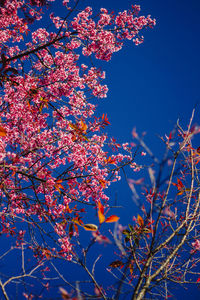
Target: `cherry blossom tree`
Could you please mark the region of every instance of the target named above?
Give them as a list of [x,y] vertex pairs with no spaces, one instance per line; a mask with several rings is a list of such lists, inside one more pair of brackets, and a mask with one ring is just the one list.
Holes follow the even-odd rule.
[[[102,83],[105,78],[105,73],[94,65],[95,59],[109,61],[114,53],[122,48],[125,40],[131,40],[137,45],[143,42],[142,30],[155,26],[155,20],[148,16],[139,16],[140,6],[134,5],[128,10],[115,15],[102,8],[97,16],[93,14],[93,9],[89,7],[77,12],[78,1],[69,4],[67,0],[63,0],[64,18],[48,12],[52,1],[34,0],[5,0],[0,2],[0,83],[1,87],[0,104],[0,171],[1,175],[0,186],[1,207],[0,212],[1,236],[9,245],[0,259],[9,259],[9,254],[18,257],[19,266],[16,273],[2,275],[0,282],[2,293],[5,299],[9,299],[9,285],[16,286],[27,299],[35,297],[30,288],[39,284],[47,291],[53,279],[46,275],[51,267],[57,276],[75,292],[78,298],[82,298],[83,286],[69,284],[53,262],[59,259],[64,262],[79,265],[86,273],[93,286],[95,295],[106,299],[106,294],[94,277],[94,265],[92,272],[87,268],[86,257],[91,246],[96,242],[110,243],[109,239],[100,233],[100,226],[90,222],[97,214],[99,223],[115,222],[120,218],[108,212],[111,207],[105,191],[110,184],[120,179],[120,170],[128,164],[134,169],[139,168],[134,162],[135,157],[125,145],[120,145],[113,139],[108,138],[104,129],[109,123],[107,115],[97,116],[95,112],[96,106],[93,98],[105,98],[108,88]],[[86,249],[82,248],[80,242],[81,234],[84,230],[93,232],[93,238]],[[62,299],[68,299],[73,294],[68,294],[65,289],[61,288]],[[51,25],[41,27],[43,17],[48,18]],[[26,261],[27,253],[34,256],[30,263]],[[89,59],[87,65],[81,61],[84,57]]]

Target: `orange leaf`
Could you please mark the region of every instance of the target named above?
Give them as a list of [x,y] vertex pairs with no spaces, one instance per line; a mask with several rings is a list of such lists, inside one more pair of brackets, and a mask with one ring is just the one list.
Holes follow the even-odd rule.
[[31,106],[29,100],[27,103],[29,110],[31,110]]
[[66,205],[66,212],[70,213],[74,210],[72,209],[70,209],[68,205]]
[[81,119],[81,121],[80,124],[81,122],[80,126],[82,131],[85,132],[86,132],[87,128],[87,126]]
[[11,176],[14,177],[16,173],[16,171],[13,171]]
[[124,265],[121,261],[117,260],[109,264],[110,267],[115,268],[119,267]]
[[56,185],[55,186],[56,190],[61,194],[61,192],[60,188]]
[[60,193],[61,193],[60,189],[64,189],[65,188],[61,185],[62,181],[60,178],[60,180],[56,180],[56,182],[54,186],[58,191]]
[[143,218],[139,215],[138,214],[137,220],[139,225],[142,227],[144,226],[144,222]]
[[129,267],[130,273],[132,276],[133,272],[133,266],[130,262]]
[[107,163],[114,164],[115,164],[115,159],[112,159],[110,156],[107,160]]
[[104,222],[105,220],[104,212],[104,208],[100,201],[99,201],[97,205],[98,207],[98,216],[100,224]]
[[78,127],[72,123],[69,123],[70,128],[74,129],[74,130],[78,131]]
[[78,228],[79,227],[75,224],[74,223],[74,227],[77,234],[79,233]]
[[105,217],[103,213],[99,210],[98,211],[98,216],[100,224],[104,222],[105,221]]
[[48,260],[51,258],[51,254],[50,250],[46,249],[43,250],[43,255],[45,255]]
[[182,195],[184,192],[183,188],[182,190],[181,190],[176,194],[178,195]]
[[97,205],[98,205],[98,209],[100,210],[103,215],[104,213],[104,208],[100,201],[99,201]]
[[97,225],[93,224],[85,224],[82,226],[85,230],[90,231],[97,231],[98,229]]
[[119,217],[115,215],[111,215],[111,216],[107,218],[105,222],[108,223],[117,222],[119,219]]
[[57,180],[56,181],[57,185],[58,184],[63,182],[63,180],[61,179]]
[[6,136],[7,132],[1,125],[0,128],[0,136]]
[[105,180],[99,180],[99,182],[103,188],[106,188],[106,185],[107,181]]
[[84,225],[82,220],[80,219],[72,219],[72,223],[73,222],[79,225],[79,226],[83,226]]

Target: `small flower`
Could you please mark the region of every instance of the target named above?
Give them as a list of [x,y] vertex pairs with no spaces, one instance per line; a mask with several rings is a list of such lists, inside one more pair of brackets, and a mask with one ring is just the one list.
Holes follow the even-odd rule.
[[195,249],[196,250],[200,251],[200,240],[196,240],[196,241],[192,243],[192,245]]

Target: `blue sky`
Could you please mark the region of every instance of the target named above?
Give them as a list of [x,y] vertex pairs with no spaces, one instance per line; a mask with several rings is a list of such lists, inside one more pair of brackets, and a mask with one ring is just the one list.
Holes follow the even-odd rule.
[[[199,15],[200,11],[200,2],[193,0],[189,2],[184,0],[166,1],[151,0],[136,1],[136,3],[141,5],[142,10],[142,14],[150,14],[157,19],[157,26],[152,30],[145,30],[144,35],[145,39],[144,44],[135,47],[130,41],[123,50],[115,55],[110,63],[105,67],[107,70],[107,79],[110,91],[108,95],[108,99],[102,104],[104,110],[108,112],[109,117],[112,124],[112,133],[128,140],[133,126],[137,127],[139,131],[147,130],[150,135],[168,133],[178,118],[186,122],[189,118],[195,104],[199,104],[200,96],[199,74],[200,66],[200,61],[199,57],[200,47],[199,39],[200,25]],[[102,6],[111,7],[116,10],[121,10],[129,7],[132,2],[127,0],[121,1],[110,1],[100,1]],[[199,108],[196,113],[199,114]]]

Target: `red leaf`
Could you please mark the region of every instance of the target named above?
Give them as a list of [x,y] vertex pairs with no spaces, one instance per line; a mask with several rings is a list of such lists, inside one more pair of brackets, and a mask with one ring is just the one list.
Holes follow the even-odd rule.
[[78,227],[75,223],[74,226],[74,227],[77,234],[79,234]]
[[177,184],[175,183],[171,183],[175,186],[176,186],[179,192],[178,191],[178,195],[182,195],[184,191],[183,187],[184,189],[184,186],[181,180],[177,178]]
[[184,186],[181,180],[179,179],[177,179],[178,185],[180,188],[183,188]]
[[104,208],[100,201],[98,203],[98,209],[102,212],[100,213],[104,214]]

